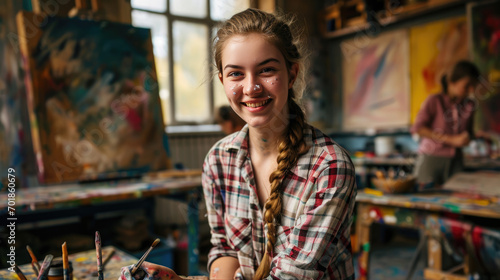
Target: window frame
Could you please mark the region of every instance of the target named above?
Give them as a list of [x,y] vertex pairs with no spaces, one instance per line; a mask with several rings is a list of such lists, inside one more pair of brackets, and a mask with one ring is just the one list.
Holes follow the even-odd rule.
[[[184,121],[180,121],[176,119],[176,109],[175,102],[176,98],[175,89],[174,64],[174,52],[173,22],[177,21],[189,23],[200,24],[206,26],[208,30],[207,43],[207,56],[209,61],[212,61],[213,49],[212,45],[213,39],[213,30],[221,21],[211,19],[210,4],[211,0],[206,0],[206,16],[202,18],[191,17],[172,14],[170,8],[170,0],[164,0],[166,3],[166,8],[165,12],[161,12],[138,8],[131,7],[131,13],[135,10],[164,16],[166,17],[167,27],[167,42],[168,54],[167,61],[169,74],[168,77],[169,105],[167,117],[168,122],[163,123],[165,126],[202,125],[213,124],[215,112],[214,81],[212,74],[216,71],[212,62],[207,68],[214,72],[208,73],[207,78],[203,83],[207,83],[208,93],[209,118],[205,121],[192,122]],[[249,8],[257,8],[254,0],[249,0]],[[166,110],[165,109],[162,105],[162,110]]]

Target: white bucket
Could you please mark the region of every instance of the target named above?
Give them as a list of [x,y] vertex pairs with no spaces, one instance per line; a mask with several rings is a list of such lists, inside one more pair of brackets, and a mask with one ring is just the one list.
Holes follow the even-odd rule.
[[395,152],[395,147],[394,138],[390,136],[377,136],[379,137],[375,137],[375,154],[378,156],[386,156],[391,154]]

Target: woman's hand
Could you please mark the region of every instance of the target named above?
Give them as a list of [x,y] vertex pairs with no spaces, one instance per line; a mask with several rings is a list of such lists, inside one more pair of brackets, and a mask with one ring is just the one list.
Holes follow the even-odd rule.
[[450,136],[448,136],[448,143],[453,146],[456,147],[462,147],[467,145],[470,141],[470,137],[468,133],[468,132],[463,131],[461,134]]
[[145,262],[142,265],[132,277],[131,270],[133,265],[126,267],[122,267],[121,274],[118,280],[171,280],[182,280],[172,269],[159,265],[151,263]]

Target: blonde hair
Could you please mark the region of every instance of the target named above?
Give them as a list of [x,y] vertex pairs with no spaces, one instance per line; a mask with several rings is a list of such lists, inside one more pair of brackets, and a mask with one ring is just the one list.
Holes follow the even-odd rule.
[[214,57],[217,70],[222,74],[222,52],[228,39],[235,35],[245,35],[253,33],[261,34],[271,43],[279,49],[283,56],[288,70],[295,64],[299,64],[299,70],[293,87],[288,92],[289,123],[286,135],[278,146],[279,154],[277,158],[278,167],[270,176],[269,180],[271,184],[270,195],[265,204],[264,220],[268,227],[267,236],[268,241],[266,245],[265,252],[254,278],[259,280],[268,276],[270,272],[270,261],[276,240],[276,227],[275,223],[282,211],[282,194],[283,190],[282,181],[290,170],[296,165],[298,158],[308,150],[303,137],[303,130],[305,126],[305,116],[299,102],[302,97],[305,86],[304,78],[306,65],[302,49],[305,45],[300,42],[301,36],[293,33],[297,30],[289,28],[294,24],[294,19],[288,19],[283,16],[278,16],[255,9],[248,9],[235,15],[221,25],[214,42]]

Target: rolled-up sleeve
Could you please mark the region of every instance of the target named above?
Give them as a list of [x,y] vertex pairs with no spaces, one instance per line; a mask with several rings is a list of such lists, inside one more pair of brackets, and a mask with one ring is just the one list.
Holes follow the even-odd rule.
[[270,274],[267,279],[321,279],[325,274],[335,275],[334,279],[352,279],[354,275],[350,242],[350,229],[352,222],[352,213],[354,208],[356,189],[354,167],[350,161],[334,160],[324,170],[320,172],[314,184],[314,191],[307,199],[303,213],[299,216],[286,240],[285,249],[274,257]]
[[224,214],[224,203],[223,194],[221,191],[221,186],[223,182],[223,178],[220,178],[221,174],[214,174],[212,167],[216,166],[214,162],[210,162],[210,156],[207,156],[203,165],[202,182],[204,194],[207,210],[208,220],[211,232],[211,242],[213,246],[209,253],[208,260],[208,269],[210,270],[211,263],[218,258],[225,256],[237,257],[236,253],[229,244],[226,236]]
[[435,110],[434,108],[436,104],[435,100],[435,96],[429,96],[423,103],[418,113],[417,114],[415,121],[412,127],[411,128],[411,133],[418,133],[419,130],[424,127],[431,128],[432,122],[435,116]]

